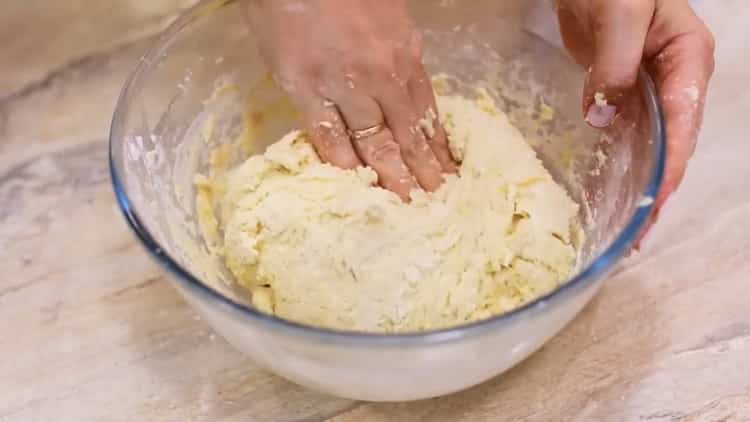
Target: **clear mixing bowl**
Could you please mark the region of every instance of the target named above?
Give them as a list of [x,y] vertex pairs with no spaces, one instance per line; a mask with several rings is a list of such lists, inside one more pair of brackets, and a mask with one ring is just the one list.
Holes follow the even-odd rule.
[[[400,401],[433,397],[464,389],[494,377],[527,357],[566,325],[593,296],[606,276],[630,247],[647,220],[654,197],[659,188],[664,167],[665,147],[661,114],[650,80],[644,73],[617,123],[605,132],[594,131],[581,122],[580,103],[583,73],[564,52],[523,29],[525,0],[455,2],[415,0],[409,3],[425,41],[425,65],[432,74],[444,73],[456,77],[455,91],[467,86],[482,87],[521,130],[559,183],[563,184],[581,206],[580,221],[586,236],[575,275],[554,291],[504,315],[448,329],[420,333],[380,334],[336,331],[288,321],[259,312],[251,306],[247,292],[233,285],[221,262],[207,253],[196,224],[191,177],[205,166],[209,149],[231,138],[244,115],[265,122],[248,154],[256,153],[295,125],[292,114],[277,111],[285,96],[271,83],[256,48],[254,36],[246,27],[238,1],[204,1],[173,23],[143,58],[124,87],[113,119],[110,141],[111,174],[118,202],[130,227],[154,259],[166,270],[172,283],[221,335],[265,368],[299,384],[342,397],[376,401]],[[240,92],[245,112],[209,108],[207,100],[218,87],[229,83]],[[207,111],[218,117],[207,131]]]

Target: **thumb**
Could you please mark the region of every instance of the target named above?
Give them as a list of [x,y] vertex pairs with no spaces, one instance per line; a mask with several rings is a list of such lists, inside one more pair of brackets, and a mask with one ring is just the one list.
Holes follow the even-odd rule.
[[590,71],[584,88],[583,107],[586,120],[590,125],[600,128],[609,126],[617,116],[619,103],[627,91],[635,85],[643,55],[645,42],[654,13],[654,2],[650,0],[596,0],[591,6],[591,33],[594,43],[594,51]]

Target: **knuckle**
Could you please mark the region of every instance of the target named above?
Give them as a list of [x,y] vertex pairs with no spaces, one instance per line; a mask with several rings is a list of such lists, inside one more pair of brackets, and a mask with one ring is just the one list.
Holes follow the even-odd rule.
[[713,33],[704,25],[699,33],[702,41],[706,52],[710,57],[713,57],[716,49],[716,42]]
[[387,77],[392,74],[396,72],[396,66],[395,61],[389,58],[380,56],[382,57],[371,60],[368,64],[369,69],[368,70],[371,74],[376,75],[379,77]]
[[390,137],[376,135],[375,139],[363,140],[359,142],[364,145],[360,148],[363,150],[363,155],[367,156],[372,161],[377,163],[380,162],[389,161],[400,156],[401,154],[401,147]]
[[715,58],[716,42],[714,36],[708,27],[702,22],[698,30],[696,30],[695,35],[696,50],[703,58],[709,77],[714,73],[715,65]]
[[414,30],[411,37],[408,50],[413,59],[420,60],[423,54],[424,44],[423,39],[420,33]]
[[638,76],[638,68],[632,69],[634,70],[622,69],[621,71],[614,73],[611,72],[606,75],[605,90],[612,91],[609,95],[621,95],[636,84]]
[[404,142],[401,146],[401,153],[404,158],[407,162],[412,162],[417,160],[424,155],[425,151],[429,150],[429,146],[424,142],[420,143],[413,140],[407,141],[409,142]]
[[401,153],[399,145],[391,141],[379,145],[373,148],[372,155],[373,159],[377,162],[388,161],[399,156]]
[[363,75],[371,75],[375,77],[379,77],[385,75],[389,75],[397,70],[397,62],[395,58],[393,46],[385,42],[363,51],[368,51],[368,54],[363,54],[356,58],[352,67],[359,73]]
[[605,8],[612,8],[620,13],[626,14],[630,16],[641,16],[653,9],[653,0],[605,0],[600,2],[600,7]]

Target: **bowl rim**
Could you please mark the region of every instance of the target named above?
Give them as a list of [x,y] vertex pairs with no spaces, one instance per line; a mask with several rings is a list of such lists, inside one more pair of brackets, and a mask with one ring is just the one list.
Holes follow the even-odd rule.
[[[653,200],[637,206],[624,229],[610,245],[582,270],[555,289],[511,311],[485,319],[456,326],[421,332],[387,333],[349,331],[313,326],[263,313],[224,295],[195,276],[184,268],[163,249],[143,224],[131,204],[122,181],[116,169],[114,148],[117,143],[113,136],[119,132],[131,93],[175,35],[195,20],[220,7],[234,3],[238,0],[203,0],[186,11],[166,28],[141,58],[127,79],[120,93],[110,126],[108,158],[112,185],[118,205],[129,227],[152,258],[182,287],[199,296],[212,306],[221,308],[248,322],[262,325],[269,330],[310,339],[317,342],[372,347],[405,347],[447,343],[497,330],[520,319],[532,317],[548,307],[556,305],[599,280],[629,249],[649,219],[653,208]],[[666,144],[663,115],[652,78],[641,68],[640,75],[642,96],[648,110],[653,140],[652,147],[656,152],[656,158],[643,197],[655,199],[663,181],[666,157]]]

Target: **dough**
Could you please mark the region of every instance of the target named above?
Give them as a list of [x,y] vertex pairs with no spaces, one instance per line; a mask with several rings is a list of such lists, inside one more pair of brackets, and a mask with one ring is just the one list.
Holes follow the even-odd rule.
[[228,174],[218,223],[223,234],[223,253],[228,267],[240,283],[251,291],[254,305],[260,309],[286,319],[329,328],[374,332],[409,332],[452,326],[506,312],[551,290],[568,278],[576,259],[576,219],[578,208],[562,187],[556,184],[517,130],[486,99],[478,101],[456,96],[439,96],[438,104],[454,155],[462,161],[460,176],[449,176],[443,186],[433,194],[414,190],[411,203],[403,203],[395,194],[375,186],[378,176],[370,169],[344,170],[321,163],[302,132],[294,131],[268,148],[264,155],[253,156]]

